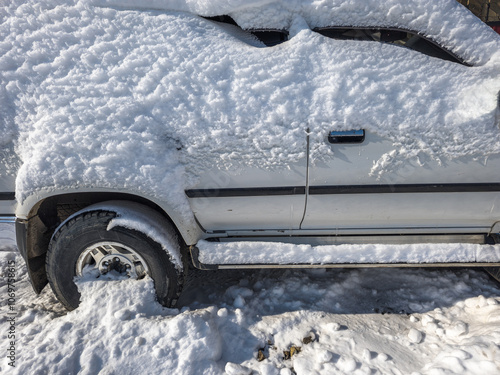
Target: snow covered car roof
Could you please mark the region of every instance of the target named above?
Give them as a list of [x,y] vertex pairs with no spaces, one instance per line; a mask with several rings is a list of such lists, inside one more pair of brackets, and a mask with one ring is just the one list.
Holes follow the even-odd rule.
[[152,0],[146,3],[135,0],[93,0],[93,3],[103,6],[117,6],[137,8],[163,9],[187,11],[204,16],[230,15],[242,29],[276,29],[289,30],[297,17],[303,17],[311,29],[331,26],[376,27],[393,28],[411,31],[424,36],[452,52],[471,65],[482,65],[490,59],[492,54],[500,49],[500,40],[496,38],[488,27],[463,6],[455,0],[296,0],[215,0],[211,1],[167,0]]

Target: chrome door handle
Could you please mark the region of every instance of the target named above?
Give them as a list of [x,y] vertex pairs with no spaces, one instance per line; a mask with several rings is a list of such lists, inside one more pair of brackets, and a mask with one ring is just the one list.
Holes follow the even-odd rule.
[[365,139],[365,130],[361,129],[361,130],[336,131],[331,131],[328,136],[329,143],[336,144],[353,144],[362,143]]

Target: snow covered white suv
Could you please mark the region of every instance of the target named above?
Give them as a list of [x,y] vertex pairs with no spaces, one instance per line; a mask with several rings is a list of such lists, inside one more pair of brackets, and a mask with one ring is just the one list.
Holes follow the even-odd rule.
[[118,10],[71,4],[53,9],[33,8],[46,15],[32,20],[33,35],[9,18],[10,34],[2,28],[9,50],[0,60],[6,83],[1,94],[15,129],[9,158],[4,157],[0,198],[4,222],[15,214],[19,250],[26,261],[34,289],[39,293],[48,281],[58,298],[69,309],[77,308],[80,296],[73,277],[90,272],[97,276],[113,271],[134,278],[153,277],[159,301],[168,306],[176,302],[189,262],[202,269],[276,267],[327,267],[465,265],[500,266],[500,195],[500,36],[453,0],[420,1],[396,0],[379,2],[326,0],[312,2],[307,0],[223,9],[226,16],[214,17],[213,9],[199,17],[187,12]]

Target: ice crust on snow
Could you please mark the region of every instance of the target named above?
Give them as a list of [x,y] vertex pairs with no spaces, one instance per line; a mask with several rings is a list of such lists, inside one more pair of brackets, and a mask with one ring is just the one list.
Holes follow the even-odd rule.
[[500,262],[500,245],[458,244],[415,244],[393,245],[373,244],[353,245],[349,244],[339,245],[327,245],[313,246],[306,244],[295,244],[276,242],[262,242],[258,241],[244,242],[227,242],[219,243],[202,240],[197,243],[200,262],[206,264],[314,264],[343,263],[411,263],[415,264],[424,263],[446,263],[461,262],[465,263],[482,262]]
[[[23,163],[17,178],[16,191],[19,203],[42,189],[122,188],[166,203],[193,223],[184,190],[196,184],[196,175],[207,168],[282,167],[305,157],[306,147],[305,131],[310,128],[312,163],[333,153],[323,142],[324,130],[347,130],[358,126],[392,140],[395,149],[375,163],[372,173],[378,174],[424,155],[439,160],[466,156],[483,157],[500,152],[500,135],[495,124],[496,94],[500,89],[500,52],[500,38],[453,0],[408,2],[392,0],[387,2],[329,1],[254,2],[232,1],[197,2],[193,1],[150,2],[151,7],[174,9],[169,11],[123,10],[118,2],[101,2],[99,8],[88,1],[14,0],[1,9],[0,97],[2,101],[4,142],[16,139],[16,149]],[[315,33],[308,28],[347,20],[363,26],[376,21],[384,25],[409,26],[426,32],[460,55],[477,66],[472,68],[436,59],[396,46],[358,41],[332,40]],[[216,24],[180,10],[209,15],[229,12],[247,28],[255,19],[255,9],[262,9],[260,20],[274,24],[282,16],[291,30],[291,40],[272,48],[264,48],[258,41],[230,26]],[[124,1],[122,7],[136,7],[140,2]]]

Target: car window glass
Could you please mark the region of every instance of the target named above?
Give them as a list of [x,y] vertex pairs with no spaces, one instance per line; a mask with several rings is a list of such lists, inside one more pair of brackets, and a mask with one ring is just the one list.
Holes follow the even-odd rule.
[[333,39],[348,40],[362,40],[388,43],[401,46],[415,50],[426,55],[461,64],[468,65],[451,52],[443,48],[422,36],[406,30],[374,28],[353,28],[331,27],[325,27],[321,28],[316,28],[313,30],[325,36]]
[[256,38],[266,46],[269,47],[277,45],[284,42],[288,40],[288,31],[279,29],[241,29],[237,24],[230,16],[226,15],[220,15],[222,16],[202,17],[208,20],[220,23],[232,25],[237,27],[241,30],[252,35]]
[[284,42],[288,40],[288,32],[284,30],[260,29],[249,29],[247,31],[254,35],[268,47],[277,45]]

